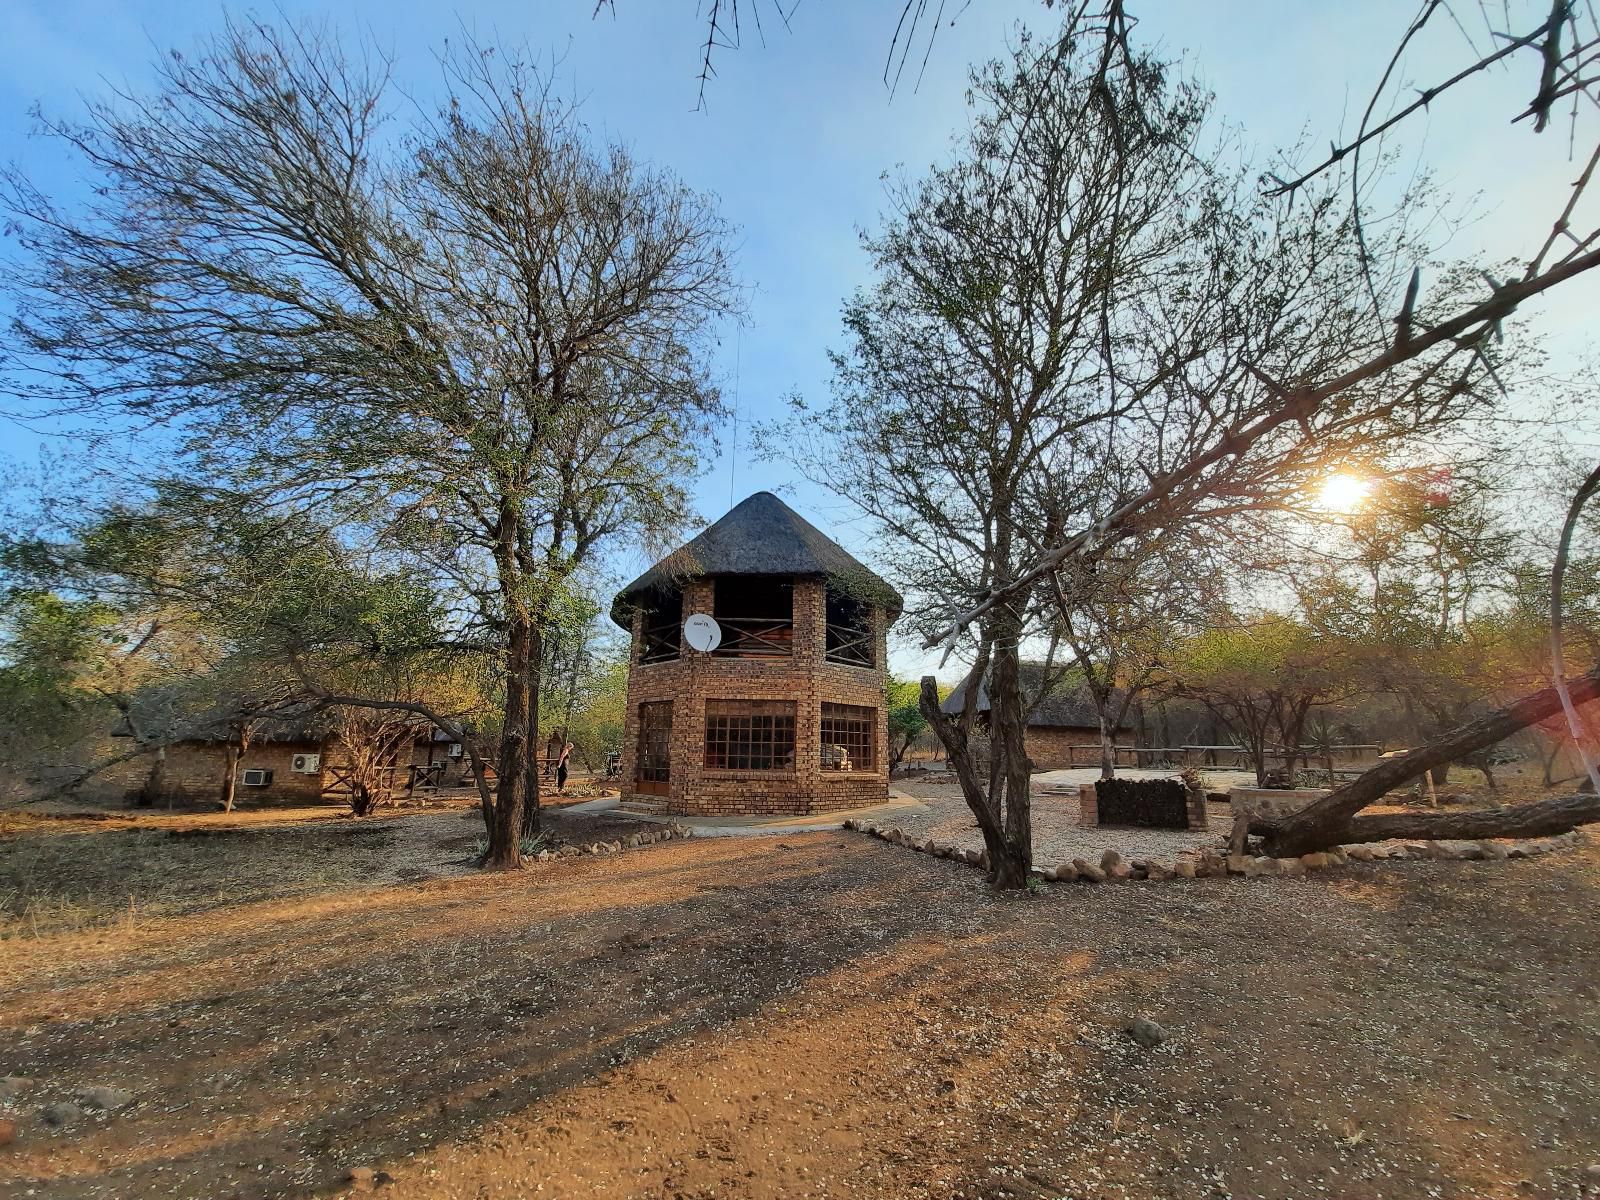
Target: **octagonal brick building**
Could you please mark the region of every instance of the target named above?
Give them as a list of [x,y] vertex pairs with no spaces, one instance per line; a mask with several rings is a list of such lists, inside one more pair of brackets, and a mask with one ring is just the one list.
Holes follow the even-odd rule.
[[[622,763],[622,810],[676,815],[803,814],[869,806],[887,799],[888,777],[885,697],[886,631],[902,610],[902,598],[892,587],[773,494],[757,492],[627,586],[614,600],[610,616],[632,636]],[[700,612],[716,619],[722,643],[709,653],[694,651],[682,635],[685,619]]]

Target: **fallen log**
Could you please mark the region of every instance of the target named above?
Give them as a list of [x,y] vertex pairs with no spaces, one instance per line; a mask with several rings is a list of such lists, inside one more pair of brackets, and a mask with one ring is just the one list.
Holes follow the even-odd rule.
[[1572,794],[1514,806],[1496,806],[1448,813],[1430,812],[1383,814],[1356,817],[1338,834],[1336,844],[1349,844],[1396,840],[1472,840],[1539,837],[1564,833],[1580,825],[1600,822],[1600,795]]
[[[1248,833],[1263,838],[1264,853],[1276,857],[1295,857],[1341,843],[1359,811],[1431,769],[1487,747],[1562,710],[1562,698],[1553,686],[1522,698],[1504,708],[1463,725],[1403,755],[1385,761],[1297,813],[1272,820],[1263,818],[1250,821]],[[1568,691],[1575,707],[1592,702],[1600,695],[1600,663],[1587,673],[1570,681]],[[1385,836],[1495,837],[1521,835],[1491,832],[1474,835],[1447,833]],[[1554,802],[1544,801],[1514,809],[1478,811],[1512,813]],[[1562,832],[1584,822],[1575,820],[1560,829],[1546,832]],[[1442,820],[1465,815],[1442,813]]]

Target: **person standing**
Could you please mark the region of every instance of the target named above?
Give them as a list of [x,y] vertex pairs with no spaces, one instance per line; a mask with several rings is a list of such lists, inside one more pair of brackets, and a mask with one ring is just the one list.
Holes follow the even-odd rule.
[[556,766],[557,794],[563,794],[569,771],[569,757],[575,745],[571,742],[567,742],[561,750]]
[[544,762],[543,777],[547,779],[554,777],[557,769],[557,763],[561,753],[562,740],[560,736],[552,731],[546,743]]

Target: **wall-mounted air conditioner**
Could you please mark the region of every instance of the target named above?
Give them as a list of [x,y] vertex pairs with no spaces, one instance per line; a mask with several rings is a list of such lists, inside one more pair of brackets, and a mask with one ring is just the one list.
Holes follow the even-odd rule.
[[300,753],[292,756],[291,765],[292,771],[303,774],[314,775],[320,773],[320,755],[315,753]]
[[449,745],[447,753],[450,758],[461,758],[464,752],[464,748],[462,743],[457,742]]
[[271,784],[274,772],[270,769],[251,768],[243,770],[241,780],[243,786],[252,787],[265,787]]

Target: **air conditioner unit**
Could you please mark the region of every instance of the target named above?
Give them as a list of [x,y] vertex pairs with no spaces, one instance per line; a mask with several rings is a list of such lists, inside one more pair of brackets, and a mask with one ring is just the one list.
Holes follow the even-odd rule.
[[456,742],[449,745],[447,753],[450,758],[462,758],[464,751],[463,743]]
[[313,775],[320,774],[320,755],[315,753],[300,753],[292,756],[291,767],[292,771],[303,774]]
[[252,768],[243,770],[241,781],[244,786],[251,787],[265,787],[271,784],[273,776],[273,771],[269,769]]

